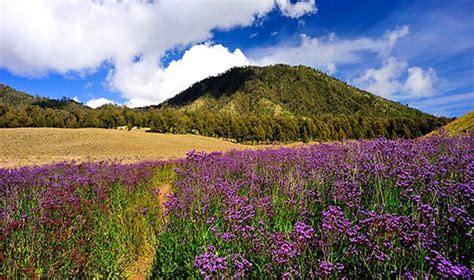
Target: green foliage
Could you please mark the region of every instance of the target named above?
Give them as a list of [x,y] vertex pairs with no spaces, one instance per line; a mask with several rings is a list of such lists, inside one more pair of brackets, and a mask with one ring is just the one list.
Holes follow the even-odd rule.
[[330,140],[373,138],[377,136],[412,138],[427,134],[431,131],[448,123],[449,119],[435,117],[412,108],[382,98],[350,86],[317,70],[302,66],[293,67],[281,64],[267,67],[246,67],[234,68],[220,75],[202,80],[176,96],[157,106],[134,109],[112,105],[106,105],[93,109],[68,99],[55,100],[31,96],[17,91],[7,86],[0,85],[0,127],[91,127],[114,128],[120,126],[135,127],[150,127],[151,131],[165,133],[189,133],[222,138],[237,142],[253,144],[257,143],[325,141]]
[[[305,66],[298,66],[294,67],[282,64],[272,65],[274,66],[260,67],[253,66],[233,68],[220,75],[202,80],[176,96],[166,101],[161,107],[168,105],[180,108],[186,111],[207,110],[214,112],[220,111],[231,103],[237,108],[239,114],[272,115],[287,115],[313,117],[347,115],[345,116],[361,115],[375,117],[429,117],[429,115],[420,111],[360,90],[321,72]],[[193,106],[195,102],[200,102],[199,106]]]
[[[0,243],[3,251],[0,276],[9,276],[13,279],[46,278],[58,279],[93,278],[97,279],[104,278],[111,279],[127,277],[134,268],[133,264],[141,256],[152,258],[162,220],[159,197],[153,189],[174,176],[173,165],[166,165],[157,169],[154,178],[132,188],[127,188],[120,183],[116,183],[110,187],[107,199],[98,201],[94,204],[87,204],[81,205],[81,214],[76,216],[68,225],[58,223],[52,227],[47,227],[42,224],[38,225],[30,222],[21,225],[22,229],[18,231],[5,242]],[[40,220],[44,213],[40,212],[42,201],[35,200],[34,193],[42,190],[33,188],[22,188],[17,195],[19,207],[17,215],[24,221]],[[91,197],[95,191],[92,187],[83,186],[76,195],[82,196],[85,200]]]

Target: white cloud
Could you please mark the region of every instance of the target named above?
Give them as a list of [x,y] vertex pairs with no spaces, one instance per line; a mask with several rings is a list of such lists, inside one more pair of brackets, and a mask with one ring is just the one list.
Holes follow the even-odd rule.
[[318,12],[317,11],[315,0],[304,0],[293,3],[292,4],[290,0],[277,0],[277,3],[282,13],[286,16],[293,18],[298,18],[306,14],[310,14]]
[[474,91],[454,95],[450,95],[434,98],[430,97],[424,98],[418,100],[413,104],[417,104],[421,106],[431,107],[452,106],[450,105],[458,106],[467,105],[471,104],[471,107],[474,107],[474,104],[472,104],[472,100],[474,100]]
[[353,83],[357,85],[368,91],[385,97],[389,97],[395,94],[399,93],[400,89],[402,88],[402,84],[399,80],[404,71],[406,71],[406,63],[397,61],[395,58],[391,57],[384,61],[381,67],[377,69],[373,68],[368,69],[362,76],[355,79]]
[[428,110],[437,115],[448,115],[446,116],[455,115],[452,111],[457,111],[463,113],[474,109],[474,105],[472,104],[472,100],[474,100],[474,92],[466,92],[461,94],[442,96],[432,96],[418,99],[414,101],[410,102],[410,106],[424,110]]
[[196,45],[186,51],[181,59],[172,62],[165,68],[156,67],[157,62],[155,57],[143,57],[138,61],[134,63],[122,64],[117,65],[116,69],[109,73],[108,81],[109,86],[121,92],[125,98],[129,100],[128,105],[134,107],[155,104],[173,96],[201,79],[221,73],[234,66],[240,66],[252,64],[238,48],[233,53],[221,45],[200,44],[202,45]]
[[[125,1],[117,0],[64,0],[58,1],[22,0],[2,0],[2,13],[0,19],[0,32],[2,36],[2,43],[0,47],[0,66],[8,69],[16,75],[37,76],[44,75],[51,71],[62,73],[97,69],[105,62],[128,62],[138,55],[151,55],[161,57],[165,51],[175,47],[204,41],[210,38],[212,29],[228,29],[239,26],[248,26],[272,10],[276,4],[274,0],[185,1],[170,0],[164,1],[132,0]],[[282,13],[289,16],[300,15],[312,11],[306,7],[311,6],[315,9],[314,3],[281,4],[279,0]]]
[[426,71],[419,67],[412,67],[408,69],[408,78],[403,86],[403,90],[407,92],[409,96],[416,98],[428,96],[432,95],[434,91],[433,88],[433,84],[437,82],[437,76],[435,70],[429,67]]
[[386,40],[387,43],[384,45],[384,49],[381,50],[383,56],[384,55],[389,55],[396,42],[401,38],[402,38],[408,35],[410,31],[409,26],[405,25],[404,26],[398,27],[394,30],[389,32],[386,32],[385,36]]
[[92,99],[88,101],[87,101],[85,105],[90,107],[93,108],[97,108],[106,104],[117,104],[117,103],[111,100],[104,98],[99,98],[97,99]]
[[2,16],[0,20],[0,29],[2,36],[2,43],[0,47],[0,66],[8,69],[17,75],[44,75],[51,71],[62,73],[99,68],[105,61],[118,62],[127,62],[137,55],[144,54],[160,57],[167,50],[178,46],[201,41],[210,38],[212,28],[227,29],[237,26],[246,26],[252,24],[256,18],[262,16],[272,10],[275,4],[273,0],[250,1],[189,1],[185,3],[178,1],[148,1],[132,0],[128,1],[108,0],[99,1],[85,0],[42,1],[34,0],[24,1],[4,0],[2,4]]
[[75,96],[71,99],[74,101],[78,103],[80,103],[80,101],[78,97],[76,96]]
[[258,32],[250,34],[248,38],[251,39],[256,37],[256,35],[257,37],[259,33]]
[[430,68],[424,70],[419,67],[412,67],[408,68],[408,64],[405,62],[399,61],[392,57],[390,57],[385,60],[380,68],[370,68],[362,75],[353,81],[354,84],[368,91],[384,97],[387,97],[397,99],[410,99],[431,96],[434,94],[434,85],[438,80],[434,69]]
[[[179,66],[163,69],[159,63],[160,59],[168,50],[201,43],[210,39],[214,29],[225,30],[240,26],[248,26],[263,18],[267,13],[278,7],[284,16],[297,17],[316,11],[314,0],[293,4],[288,1],[264,0],[240,0],[218,1],[209,0],[184,2],[175,0],[152,1],[146,0],[63,0],[59,1],[37,0],[2,0],[1,6],[0,29],[1,38],[0,51],[0,66],[17,75],[33,77],[40,77],[52,72],[68,75],[77,73],[81,77],[93,73],[105,63],[110,63],[114,70],[108,77],[108,84],[121,92],[124,97],[130,100],[130,104],[143,104],[162,100],[171,96],[170,90],[181,90],[182,86],[196,81],[189,78],[181,78],[171,70]],[[177,65],[187,65],[190,69],[179,68],[192,74],[195,78],[227,70],[223,68],[243,64],[246,58],[239,51],[225,55],[217,48],[207,47],[210,51],[220,55],[219,59],[231,59],[227,61],[219,61],[212,55],[207,55],[208,61],[199,61],[200,65],[177,61]],[[134,62],[136,57],[141,57],[140,62]],[[195,73],[202,71],[201,76]],[[170,78],[175,80],[163,80]]]
[[[256,59],[251,59],[247,57],[238,49],[233,52],[221,45],[202,44],[194,46],[184,53],[183,57],[177,61],[173,61],[165,68],[159,67],[158,57],[151,55],[143,55],[137,62],[130,61],[126,63],[117,63],[114,70],[108,74],[108,86],[122,93],[122,96],[128,100],[127,106],[136,107],[159,103],[173,96],[198,81],[207,77],[221,73],[232,67],[252,64],[263,65],[278,63],[303,64],[325,69],[331,73],[335,72],[338,64],[356,63],[359,59],[359,54],[364,52],[381,53],[392,47],[396,40],[406,33],[407,27],[402,27],[387,33],[380,39],[359,38],[352,40],[340,40],[333,32],[322,38],[312,38],[305,35],[301,35],[301,44],[297,46],[280,46],[261,50],[255,54]],[[388,86],[380,81],[372,86],[374,87]],[[386,92],[375,87],[374,92]],[[401,86],[393,84],[393,91]],[[385,78],[379,76],[379,80]]]
[[362,55],[369,53],[373,53],[378,54],[383,57],[387,56],[398,39],[408,34],[409,26],[403,26],[388,32],[381,38],[375,39],[363,37],[352,39],[339,39],[333,32],[324,37],[311,37],[304,34],[301,35],[299,44],[295,45],[281,45],[255,50],[252,54],[258,64],[266,65],[277,63],[287,63],[293,65],[302,64],[312,66],[333,73],[337,70],[337,64],[350,64],[358,62],[362,59]]

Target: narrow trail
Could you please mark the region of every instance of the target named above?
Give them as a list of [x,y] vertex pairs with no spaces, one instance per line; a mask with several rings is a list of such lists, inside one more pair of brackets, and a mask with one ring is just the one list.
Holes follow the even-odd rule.
[[[130,280],[141,280],[148,279],[152,268],[153,263],[155,254],[155,248],[153,245],[148,251],[137,259],[135,263],[130,267],[134,267],[132,274],[127,278]],[[164,204],[167,200],[167,196],[171,193],[172,184],[170,182],[166,182],[161,185],[158,189],[160,193],[159,194],[160,212],[166,222],[166,217],[164,216],[165,208]]]
[[163,184],[159,187],[160,195],[159,193],[160,209],[161,213],[164,219],[168,218],[164,215],[165,209],[166,211],[164,204],[165,204],[167,200],[167,196],[172,193],[171,192],[172,184],[168,182],[164,184]]

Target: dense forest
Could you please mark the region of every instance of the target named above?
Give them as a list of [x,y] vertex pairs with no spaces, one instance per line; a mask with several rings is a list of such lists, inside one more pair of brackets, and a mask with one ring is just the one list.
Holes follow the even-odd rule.
[[121,126],[134,127],[147,127],[152,131],[166,133],[189,133],[221,138],[242,143],[267,143],[301,141],[319,141],[368,138],[383,136],[387,138],[403,137],[408,138],[418,137],[446,124],[451,119],[435,117],[404,105],[390,101],[352,87],[325,74],[310,68],[301,66],[274,65],[267,67],[246,67],[234,68],[218,76],[209,78],[197,83],[173,98],[159,105],[135,109],[114,105],[107,105],[93,109],[66,98],[58,100],[32,96],[4,85],[0,85],[0,127],[55,127],[70,128],[91,127],[114,128]]

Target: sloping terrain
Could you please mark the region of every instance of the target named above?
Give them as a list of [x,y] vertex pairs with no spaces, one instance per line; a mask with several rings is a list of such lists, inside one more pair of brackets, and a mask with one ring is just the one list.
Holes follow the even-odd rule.
[[0,127],[12,128],[19,127],[41,127],[82,128],[87,127],[116,128],[121,126],[134,127],[148,127],[155,132],[178,134],[192,134],[227,139],[234,142],[249,144],[265,144],[353,139],[369,139],[381,136],[392,139],[399,138],[415,138],[426,134],[448,123],[450,119],[442,117],[437,117],[358,89],[309,67],[278,64],[273,66],[259,67],[253,66],[234,68],[220,75],[202,80],[181,93],[159,105],[142,108],[130,108],[114,105],[104,105],[95,109],[90,108],[67,98],[58,100],[41,97],[35,97],[0,84]]
[[210,152],[215,151],[225,151],[231,149],[243,149],[249,146],[231,143],[223,140],[193,135],[174,135],[168,134],[146,133],[144,129],[128,131],[124,130],[91,128],[77,129],[37,128],[16,128],[12,129],[0,129],[0,167],[8,167],[48,163],[56,161],[70,160],[87,161],[117,160],[128,162],[132,162],[150,159],[170,159],[184,157],[188,151],[193,150]]
[[361,115],[379,117],[395,117],[424,118],[434,117],[415,109],[380,97],[365,91],[360,90],[323,73],[305,66],[293,66],[278,64],[273,66],[259,67],[254,66],[234,68],[220,75],[202,80],[176,96],[164,102],[164,105],[170,105],[190,111],[203,110],[217,111],[232,114],[287,115],[312,117],[317,116],[342,114],[348,116]]
[[453,136],[472,131],[474,130],[474,110],[466,114],[447,124],[444,128],[448,133],[449,135]]

